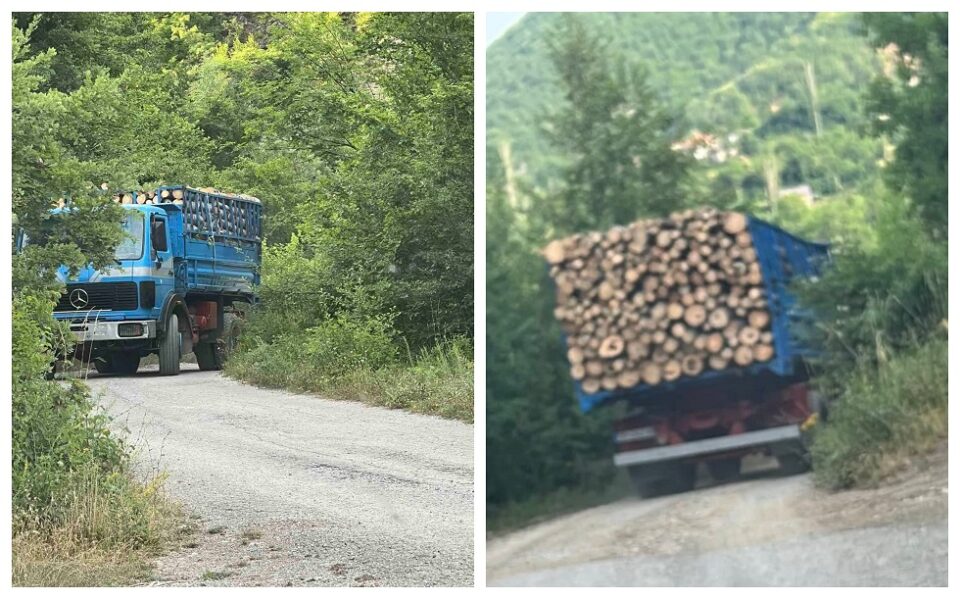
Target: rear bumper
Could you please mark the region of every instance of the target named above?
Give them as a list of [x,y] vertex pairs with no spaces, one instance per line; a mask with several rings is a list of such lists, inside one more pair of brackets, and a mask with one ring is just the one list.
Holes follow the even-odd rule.
[[[130,341],[140,339],[156,338],[156,320],[127,320],[125,321],[90,321],[70,323],[70,329],[76,337],[79,342],[118,341]],[[125,324],[140,324],[143,328],[143,334],[136,336],[119,336],[118,327]]]
[[614,456],[614,463],[618,466],[628,466],[688,458],[754,447],[760,447],[773,444],[801,440],[801,431],[799,425],[792,424],[767,429],[670,445],[661,446],[619,453]]

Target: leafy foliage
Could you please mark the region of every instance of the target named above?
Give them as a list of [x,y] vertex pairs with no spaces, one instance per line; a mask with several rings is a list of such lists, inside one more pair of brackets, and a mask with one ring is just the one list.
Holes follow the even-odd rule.
[[502,165],[492,164],[487,195],[487,473],[487,500],[493,517],[498,507],[523,501],[562,488],[600,488],[611,481],[615,473],[608,457],[610,410],[583,415],[571,399],[564,344],[553,314],[553,291],[544,262],[535,250],[555,235],[604,227],[670,211],[685,201],[687,161],[670,149],[675,121],[649,91],[644,71],[603,48],[575,17],[569,17],[553,32],[552,67],[561,75],[565,100],[548,120],[549,138],[556,149],[571,157],[559,173],[562,184],[556,190],[529,192],[512,180]]
[[847,372],[847,378],[842,393],[828,425],[818,434],[813,450],[816,480],[822,485],[833,489],[876,483],[884,477],[897,472],[914,455],[932,449],[946,441],[948,396],[947,346],[946,339],[938,338],[885,358],[877,365],[870,360]]
[[555,149],[572,158],[562,172],[562,187],[544,203],[549,213],[547,220],[561,235],[590,227],[608,227],[616,223],[628,222],[641,214],[664,215],[680,207],[685,199],[680,183],[684,178],[690,162],[684,155],[670,151],[670,146],[680,132],[676,120],[660,104],[646,80],[647,76],[643,69],[607,53],[600,38],[590,33],[578,18],[568,14],[563,16],[556,29],[550,32],[549,55],[552,66],[559,74],[565,94],[561,108],[550,117],[546,135]]
[[[648,87],[672,114],[685,114],[686,129],[697,129],[724,139],[733,133],[738,141],[725,144],[739,153],[703,171],[703,177],[728,179],[730,192],[741,204],[765,200],[764,163],[775,156],[783,186],[791,185],[791,148],[777,149],[779,137],[817,138],[827,134],[845,138],[844,144],[857,153],[847,156],[845,165],[861,167],[861,174],[849,173],[859,182],[877,174],[868,157],[879,158],[876,145],[865,136],[869,121],[863,107],[862,89],[880,72],[881,61],[862,37],[863,24],[857,14],[769,13],[591,13],[576,18],[588,32],[603,39],[607,50],[648,66]],[[565,94],[561,75],[550,68],[552,31],[566,16],[548,13],[530,13],[489,48],[488,71],[497,75],[487,80],[488,135],[497,144],[509,142],[517,169],[525,173],[532,188],[550,187],[571,154],[552,144],[545,132],[549,107],[558,105]],[[834,192],[820,185],[820,181],[835,185],[831,174],[810,173],[820,180],[809,181],[818,195]],[[830,151],[832,143],[819,143],[811,153]]]
[[917,205],[920,215],[939,237],[946,239],[947,217],[947,163],[948,149],[947,126],[948,29],[946,13],[877,13],[865,15],[864,20],[870,34],[870,40],[876,47],[890,50],[893,55],[893,76],[877,78],[872,84],[867,107],[876,132],[890,136],[896,145],[896,156],[886,173],[886,180],[890,188],[907,196]]
[[[307,359],[326,382],[373,371],[380,382],[402,377],[405,396],[391,404],[466,419],[472,418],[472,367],[468,353],[436,349],[452,338],[472,346],[473,20],[472,14],[266,13],[18,13],[13,15],[13,214],[30,243],[14,257],[14,507],[17,532],[65,530],[78,540],[113,548],[121,537],[103,532],[110,528],[150,546],[160,539],[152,493],[130,480],[125,446],[111,434],[81,382],[64,387],[43,378],[68,336],[50,316],[61,288],[57,269],[108,265],[121,238],[121,210],[108,199],[111,192],[170,183],[214,186],[261,197],[265,212],[264,300],[239,357],[263,372]],[[94,515],[83,506],[87,493],[105,510]],[[58,198],[71,198],[71,208],[50,213]],[[451,359],[441,369],[437,352]]]
[[[609,422],[617,406],[580,415],[575,407],[559,330],[551,313],[553,293],[538,249],[555,236],[662,213],[678,205],[708,205],[751,212],[803,237],[831,243],[833,265],[817,282],[796,289],[821,324],[812,342],[826,350],[815,383],[839,402],[814,449],[819,480],[835,487],[873,480],[888,457],[921,452],[944,430],[945,350],[941,337],[946,316],[946,242],[938,228],[946,220],[945,57],[945,15],[760,14],[533,14],[527,15],[488,50],[487,333],[487,401],[488,519],[507,527],[562,505],[605,500],[618,488],[612,466]],[[642,175],[643,164],[668,164],[665,180],[650,184]],[[902,70],[905,55],[922,56],[919,83],[910,84],[914,69]],[[694,128],[705,134],[711,150],[696,155],[695,141]],[[649,151],[636,169],[625,159],[639,147]],[[641,112],[628,119],[616,108],[633,104]],[[920,409],[924,425],[911,426],[909,416]],[[687,163],[677,160],[672,147],[695,157]],[[898,52],[879,52],[894,41]],[[923,368],[913,385],[910,370]]]

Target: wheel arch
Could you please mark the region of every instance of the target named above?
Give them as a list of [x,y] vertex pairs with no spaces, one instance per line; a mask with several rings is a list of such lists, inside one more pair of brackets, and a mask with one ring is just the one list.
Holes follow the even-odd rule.
[[158,335],[166,333],[166,328],[170,314],[176,314],[178,317],[178,327],[181,332],[191,332],[191,322],[189,312],[184,297],[178,294],[171,294],[166,299],[162,309],[160,318],[157,324]]

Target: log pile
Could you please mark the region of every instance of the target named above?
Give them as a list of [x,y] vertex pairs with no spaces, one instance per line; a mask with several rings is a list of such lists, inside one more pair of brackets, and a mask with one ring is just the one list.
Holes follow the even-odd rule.
[[549,243],[542,251],[556,285],[557,300],[554,314],[566,332],[571,375],[587,394],[674,381],[683,376],[694,377],[708,370],[722,370],[770,360],[774,354],[771,321],[760,268],[744,214],[703,209],[684,211],[659,220],[643,220],[603,232],[580,234]]
[[183,190],[176,189],[174,190],[160,190],[154,191],[146,190],[142,190],[134,192],[127,192],[115,194],[113,198],[117,203],[126,204],[155,204],[171,202],[178,204],[182,204],[183,198]]

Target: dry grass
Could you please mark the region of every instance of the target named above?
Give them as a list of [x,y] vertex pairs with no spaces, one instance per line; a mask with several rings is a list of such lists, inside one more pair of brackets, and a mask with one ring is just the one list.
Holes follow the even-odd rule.
[[74,544],[43,538],[35,534],[20,534],[13,539],[12,550],[12,578],[14,586],[66,587],[111,586],[125,586],[145,580],[149,577],[151,570],[148,554],[142,551],[130,551],[118,548],[107,550],[94,547],[79,547]]
[[120,474],[112,474],[103,479],[97,476],[80,476],[66,495],[63,514],[57,522],[31,527],[20,522],[13,539],[12,581],[14,586],[123,586],[137,583],[150,578],[152,558],[175,545],[193,532],[193,527],[183,515],[182,509],[161,493],[162,477],[140,484]]

